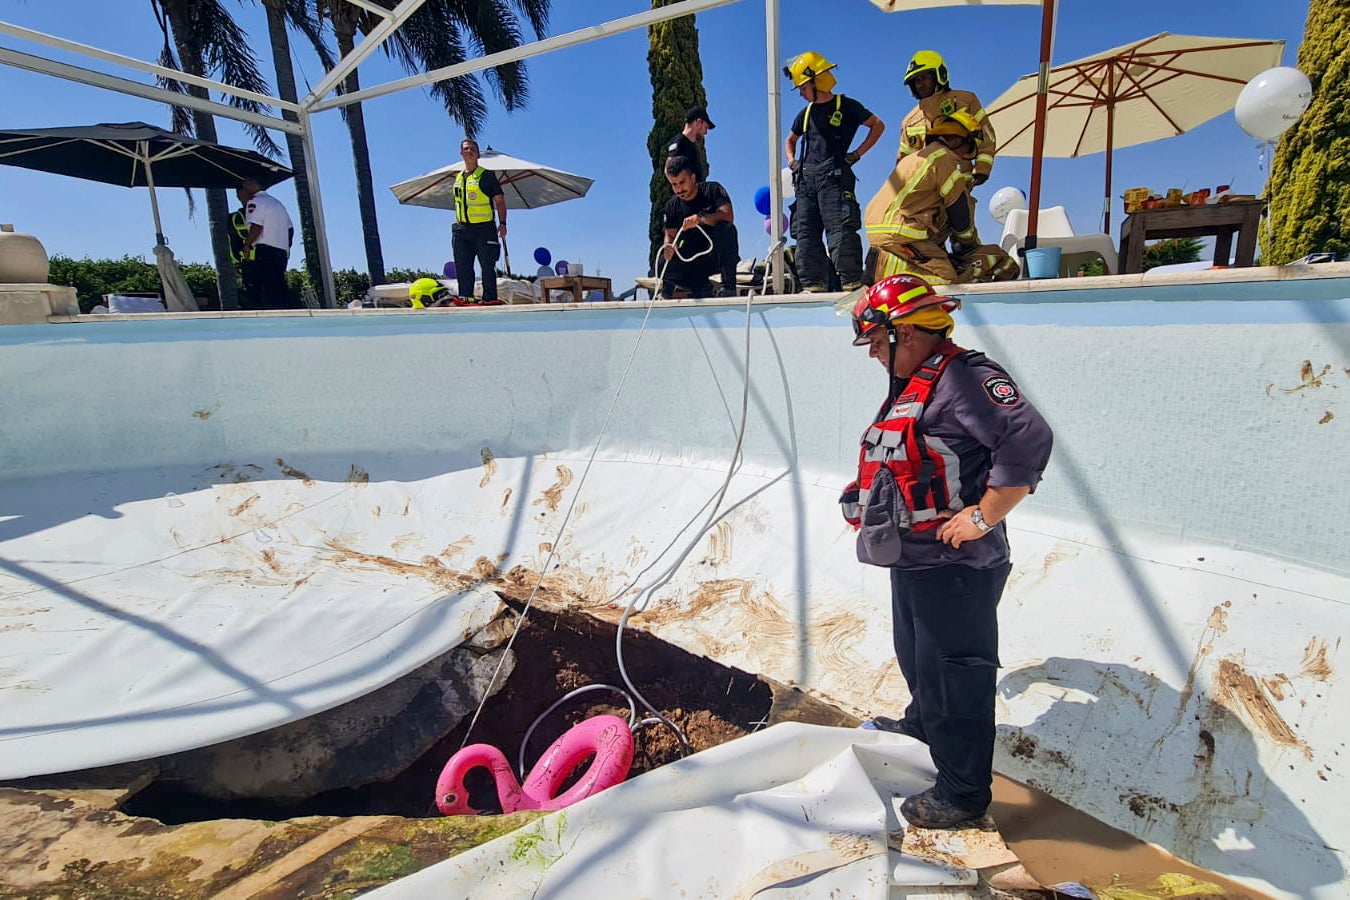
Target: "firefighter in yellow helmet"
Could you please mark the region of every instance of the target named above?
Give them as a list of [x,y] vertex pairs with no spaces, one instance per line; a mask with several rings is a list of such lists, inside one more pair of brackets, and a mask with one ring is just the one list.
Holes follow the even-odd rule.
[[[927,128],[924,148],[900,158],[886,183],[871,200],[863,217],[873,254],[868,266],[873,282],[898,274],[917,275],[937,284],[1010,279],[1019,275],[1019,265],[997,246],[981,244],[975,225],[973,203],[969,195],[970,181],[962,169],[978,153],[979,129],[972,115],[959,110],[951,116],[941,116]],[[950,238],[952,245],[950,253],[945,245]]]
[[[856,195],[854,166],[877,141],[886,127],[880,119],[857,100],[834,92],[837,82],[833,72],[835,65],[813,50],[798,56],[782,70],[808,105],[794,117],[785,148],[796,198],[791,207],[791,235],[796,241],[796,268],[804,293],[837,289],[852,290],[862,285],[863,255],[860,236],[861,212]],[[849,149],[860,127],[866,127],[868,133],[856,148]]]
[[974,93],[951,88],[948,69],[942,56],[935,51],[921,50],[914,54],[906,70],[904,81],[918,102],[902,122],[900,143],[897,158],[917,152],[926,146],[927,128],[940,116],[950,116],[959,111],[964,111],[974,118],[981,132],[976,154],[962,166],[965,172],[973,176],[974,184],[978,186],[986,182],[993,167],[996,137],[980,101]]

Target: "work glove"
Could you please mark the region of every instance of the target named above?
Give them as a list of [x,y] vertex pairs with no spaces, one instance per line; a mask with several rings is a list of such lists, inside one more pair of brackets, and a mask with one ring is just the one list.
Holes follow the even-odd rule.
[[843,157],[846,164],[851,167],[857,164],[861,158],[860,154],[855,151],[850,151]]
[[794,175],[800,172],[802,165],[801,160],[794,159],[789,166],[790,170]]
[[989,176],[988,174],[975,172],[972,178],[974,186],[978,186],[982,185],[988,181]]

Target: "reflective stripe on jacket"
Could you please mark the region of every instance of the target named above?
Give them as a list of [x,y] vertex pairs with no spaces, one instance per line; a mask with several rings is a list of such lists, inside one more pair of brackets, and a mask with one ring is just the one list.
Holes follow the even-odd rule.
[[951,235],[946,210],[958,198],[966,196],[969,183],[958,166],[958,157],[940,143],[934,143],[899,160],[887,181],[868,204],[863,217],[869,242],[872,247],[898,255],[904,252],[900,245],[929,240],[941,244]]
[[480,166],[471,175],[462,172],[457,175],[454,185],[454,193],[456,208],[456,217],[458,222],[475,224],[493,221],[493,211],[491,199],[480,188],[480,178],[488,171]]
[[904,119],[901,125],[901,140],[897,152],[898,159],[922,149],[926,145],[928,125],[939,116],[963,109],[975,118],[981,125],[984,139],[977,144],[977,155],[973,161],[962,161],[962,169],[988,176],[992,169],[997,141],[993,126],[976,95],[972,92],[953,89],[936,93],[917,104]]

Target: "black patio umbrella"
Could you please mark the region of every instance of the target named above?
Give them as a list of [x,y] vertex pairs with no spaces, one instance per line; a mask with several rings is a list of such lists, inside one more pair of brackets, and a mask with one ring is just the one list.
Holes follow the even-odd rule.
[[0,131],[0,163],[128,187],[149,187],[158,244],[165,244],[155,192],[156,187],[235,188],[244,178],[253,178],[266,187],[293,176],[291,170],[253,151],[192,139],[140,122],[88,126]]

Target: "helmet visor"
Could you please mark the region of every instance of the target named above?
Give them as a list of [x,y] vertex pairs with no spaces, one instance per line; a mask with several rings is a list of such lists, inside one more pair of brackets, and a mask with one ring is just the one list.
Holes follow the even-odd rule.
[[834,302],[833,307],[836,315],[842,317],[855,317],[858,313],[858,305],[868,290],[868,286],[864,285],[848,292]]

